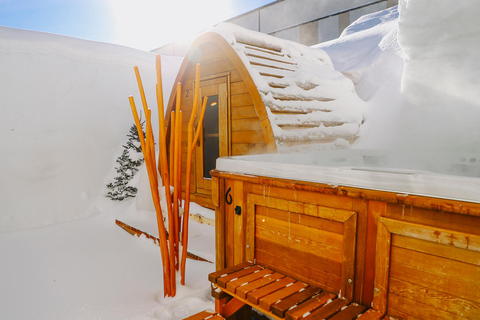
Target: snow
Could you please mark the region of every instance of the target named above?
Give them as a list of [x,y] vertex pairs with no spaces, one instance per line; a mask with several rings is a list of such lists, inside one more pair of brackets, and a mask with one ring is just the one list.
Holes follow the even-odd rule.
[[[154,89],[155,78],[153,54],[120,46],[43,33],[0,27],[0,106],[2,113],[0,120],[2,155],[0,197],[0,232],[5,232],[38,227],[91,217],[99,212],[94,203],[102,191],[105,177],[112,167],[112,162],[121,152],[121,144],[125,143],[129,128],[133,121],[128,100],[128,95],[134,95],[138,105],[140,101],[133,70],[133,65],[138,65],[142,74],[150,103],[154,106]],[[182,59],[162,56],[164,65],[165,91],[169,92]]]
[[[226,23],[222,23],[210,30],[219,34],[231,45],[244,64],[255,84],[266,108],[275,139],[277,151],[283,153],[304,150],[344,147],[350,145],[349,141],[356,139],[364,118],[365,105],[355,92],[353,82],[334,69],[331,59],[325,51],[311,48],[294,42],[281,39]],[[308,143],[313,140],[331,140],[337,143]]]
[[[132,67],[138,65],[143,78],[149,104],[154,111],[154,58],[152,54],[124,47],[41,33],[0,27],[0,123],[2,151],[0,197],[0,319],[180,319],[204,309],[213,309],[207,274],[215,269],[213,264],[187,260],[187,287],[178,285],[176,298],[163,298],[162,268],[159,247],[144,237],[133,237],[114,224],[116,218],[156,237],[157,231],[145,167],[131,181],[139,187],[137,198],[114,202],[105,198],[106,184],[115,174],[115,160],[120,154],[132,121],[127,97],[133,94],[139,107],[140,101]],[[249,39],[286,51],[293,56],[304,51],[310,59],[321,59],[327,66],[341,72],[351,80],[351,84],[368,109],[359,139],[347,150],[301,154],[258,156],[218,160],[218,168],[238,172],[249,172],[253,166],[263,175],[320,181],[334,185],[341,184],[395,191],[401,194],[422,194],[480,202],[480,128],[476,120],[480,118],[480,98],[478,78],[479,62],[475,55],[480,46],[480,31],[476,19],[480,14],[480,7],[472,0],[459,2],[424,0],[401,0],[399,7],[362,17],[347,28],[340,38],[317,46],[323,50],[305,50],[292,43],[280,47],[272,37]],[[190,222],[189,251],[211,261],[215,260],[213,227]],[[182,59],[162,57],[165,92],[169,92]],[[322,121],[307,102],[312,118],[284,119],[278,115],[278,121]],[[192,213],[214,218],[212,210],[192,206]],[[298,88],[309,89],[306,82],[294,81]]]
[[[0,252],[2,259],[0,266],[0,315],[2,319],[139,319],[181,319],[208,308],[215,308],[210,296],[210,289],[207,274],[214,271],[214,264],[191,260],[187,261],[186,286],[177,285],[177,298],[163,298],[162,267],[159,247],[146,238],[132,237],[113,222],[117,219],[156,236],[154,214],[150,211],[135,211],[134,201],[126,200],[120,203],[104,199],[96,203],[102,213],[89,219],[35,229],[0,234]],[[190,246],[189,251],[213,261],[214,234],[213,228],[192,222],[190,226]]]
[[[480,130],[478,123],[480,116],[480,81],[478,74],[480,63],[477,53],[480,48],[480,26],[477,19],[480,14],[480,8],[477,1],[471,0],[462,1],[453,7],[448,1],[425,1],[411,0],[400,2],[399,41],[406,55],[404,73],[402,79],[402,91],[406,101],[403,112],[402,125],[409,125],[409,130],[400,141],[403,145],[412,144],[412,148],[423,148],[428,145],[433,149],[448,149],[454,151],[478,152],[480,148],[479,140]],[[420,140],[415,139],[419,136],[424,138]]]

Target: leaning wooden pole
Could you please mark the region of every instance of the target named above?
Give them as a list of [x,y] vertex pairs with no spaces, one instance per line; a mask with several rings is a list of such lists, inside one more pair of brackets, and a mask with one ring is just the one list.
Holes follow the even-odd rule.
[[[190,201],[190,191],[193,153],[203,127],[203,120],[208,99],[204,99],[201,112],[197,124],[197,131],[194,135],[194,128],[199,99],[200,68],[197,64],[193,107],[188,126],[185,203],[184,207],[183,220],[180,218],[182,198],[182,138],[181,83],[177,85],[176,109],[171,113],[170,122],[170,149],[167,153],[167,131],[164,112],[161,71],[161,57],[156,55],[156,71],[157,79],[156,88],[157,104],[159,115],[158,158],[158,165],[156,161],[155,140],[152,127],[151,111],[148,107],[143,86],[138,67],[134,68],[144,111],[146,116],[146,132],[144,136],[133,97],[129,97],[130,104],[138,132],[148,174],[151,191],[157,218],[157,223],[163,268],[164,284],[164,296],[176,296],[176,270],[181,269],[181,283],[185,285],[185,261],[188,256],[187,248],[188,240],[188,228]],[[164,224],[164,217],[160,203],[158,172],[164,185],[167,205],[168,227]],[[183,246],[181,258],[180,256],[180,240]],[[173,194],[170,190],[171,185],[175,186]]]
[[[159,232],[159,240],[162,260],[164,280],[164,295],[171,295],[170,285],[165,286],[165,283],[170,284],[170,270],[169,265],[168,250],[165,227],[163,223],[163,217],[160,205],[160,201],[158,192],[158,188],[155,187],[155,180],[153,179],[154,173],[156,176],[156,170],[152,173],[151,155],[148,151],[149,149],[148,144],[150,141],[147,134],[148,143],[144,139],[143,132],[133,97],[130,96],[129,99],[134,119],[137,129],[146,165],[153,200],[156,213],[157,213],[157,224]],[[152,114],[147,113],[146,117],[148,122]]]
[[[170,175],[168,165],[168,161],[166,145],[166,132],[164,112],[161,70],[161,58],[158,54],[156,57],[156,71],[157,81],[156,88],[158,112],[159,112],[159,160],[158,169],[161,174],[164,186],[167,206],[167,212],[169,221],[173,218],[172,195],[170,189],[171,182],[170,181]],[[175,260],[169,261],[170,267],[170,272],[172,273],[170,285],[173,297],[176,291],[175,272],[175,268],[171,269],[172,261],[175,266]],[[171,238],[171,229],[169,235],[170,244],[172,243]],[[171,260],[171,251],[169,254]]]
[[[185,285],[186,256],[188,244],[188,225],[189,219],[190,197],[190,189],[191,179],[192,163],[193,151],[196,145],[196,141],[194,141],[194,124],[197,111],[199,96],[200,68],[200,64],[196,64],[196,72],[193,107],[192,112],[188,125],[187,146],[186,178],[185,195],[185,201],[183,219],[183,231],[182,244],[183,248],[182,252],[181,271],[181,284]],[[200,132],[203,125],[203,118],[207,99],[205,99],[203,104],[198,126],[197,132]]]

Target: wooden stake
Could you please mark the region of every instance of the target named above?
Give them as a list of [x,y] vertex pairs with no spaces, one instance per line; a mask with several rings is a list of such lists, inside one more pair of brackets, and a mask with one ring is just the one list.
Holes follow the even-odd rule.
[[175,129],[175,112],[173,111],[171,112],[170,123],[170,136],[169,155],[169,164],[171,176],[171,180],[172,180],[170,185],[173,185],[174,176],[173,173],[173,166],[174,162],[173,158],[174,154],[175,133],[174,135]]
[[182,233],[183,231],[182,244],[183,248],[182,252],[181,275],[181,284],[184,285],[185,283],[185,265],[183,256],[186,249],[187,244],[185,240],[185,234],[188,240],[188,233],[187,235],[189,214],[186,210],[189,210],[189,203],[190,198],[191,166],[191,159],[188,155],[191,148],[192,148],[193,134],[194,125],[198,104],[199,87],[200,71],[200,66],[198,63],[196,66],[196,72],[194,92],[192,112],[189,121],[187,129],[187,159],[186,178],[185,201],[183,220]]
[[[159,238],[163,269],[164,279],[164,283],[170,283],[170,272],[168,252],[165,227],[163,223],[163,219],[159,197],[158,190],[155,186],[154,173],[156,176],[156,170],[152,171],[153,166],[151,165],[152,161],[148,145],[151,143],[150,140],[152,136],[147,135],[147,141],[144,141],[143,136],[143,132],[134,101],[133,97],[129,97],[130,104],[140,140],[143,155],[146,163],[147,173],[148,173],[150,186],[155,209],[157,216],[157,225],[159,232]],[[169,286],[164,286],[164,295],[171,295],[171,291]],[[151,125],[149,117],[150,113],[146,112],[147,124],[147,129]]]
[[[187,151],[187,160],[186,183],[185,200],[182,242],[183,248],[182,252],[181,271],[181,284],[184,285],[185,283],[185,279],[186,259],[188,243],[188,222],[189,218],[190,198],[190,185],[192,165],[191,164],[194,150],[200,134],[202,128],[197,128],[197,132],[192,140],[189,139],[190,148]],[[203,120],[205,112],[207,101],[206,96],[204,99],[200,117],[198,122],[198,126],[203,126]],[[189,131],[193,137],[193,123],[190,127],[189,123]]]

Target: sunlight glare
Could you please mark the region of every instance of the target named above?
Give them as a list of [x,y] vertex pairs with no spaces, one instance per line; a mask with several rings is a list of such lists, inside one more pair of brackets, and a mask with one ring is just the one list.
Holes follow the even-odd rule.
[[232,16],[231,0],[205,0],[201,1],[195,0],[109,0],[109,4],[112,11],[112,15],[115,22],[114,30],[114,43],[132,47],[148,51],[170,42],[187,40],[199,32],[210,26],[227,19]]

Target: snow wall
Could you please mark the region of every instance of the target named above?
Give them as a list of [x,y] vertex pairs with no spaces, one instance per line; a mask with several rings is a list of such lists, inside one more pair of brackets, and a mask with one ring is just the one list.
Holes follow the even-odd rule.
[[[0,170],[0,232],[7,232],[86,218],[97,213],[95,201],[98,196],[104,196],[106,178],[116,164],[115,160],[120,154],[133,119],[128,100],[129,94],[134,96],[137,106],[141,110],[141,102],[132,66],[138,66],[143,79],[149,105],[152,110],[152,119],[157,119],[155,92],[155,63],[153,54],[121,46],[83,40],[50,34],[0,27],[0,123],[2,152]],[[182,59],[173,57],[162,57],[165,100],[167,100]]]
[[480,152],[480,76],[480,60],[478,56],[480,49],[480,25],[478,21],[480,14],[480,7],[477,0],[465,0],[453,2],[448,0],[400,0],[399,5],[400,13],[398,39],[405,54],[405,66],[402,81],[402,93],[406,100],[402,113],[403,118],[401,124],[402,130],[400,142],[402,147],[440,149],[467,152]]

